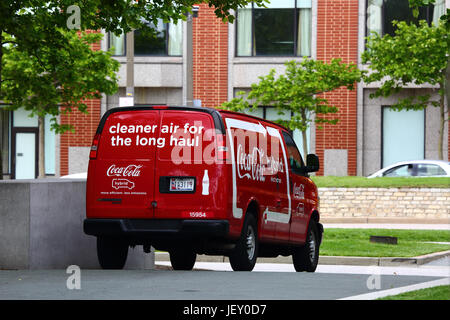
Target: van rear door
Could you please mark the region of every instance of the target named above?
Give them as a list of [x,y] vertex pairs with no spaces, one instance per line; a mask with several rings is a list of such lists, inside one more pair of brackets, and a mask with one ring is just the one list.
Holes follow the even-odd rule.
[[124,111],[116,111],[109,114],[104,123],[99,139],[97,156],[95,160],[91,160],[89,165],[87,201],[88,215],[91,207],[97,218],[152,218],[154,214],[152,203],[154,195],[155,162],[156,150],[158,146],[159,122],[159,111],[150,109],[129,111],[124,109]]
[[158,147],[156,153],[157,165],[155,171],[155,218],[168,219],[211,219],[218,218],[218,211],[225,211],[226,195],[226,179],[224,167],[216,163],[216,131],[213,117],[211,113],[202,111],[177,109],[160,110],[159,139],[166,142],[163,147]]

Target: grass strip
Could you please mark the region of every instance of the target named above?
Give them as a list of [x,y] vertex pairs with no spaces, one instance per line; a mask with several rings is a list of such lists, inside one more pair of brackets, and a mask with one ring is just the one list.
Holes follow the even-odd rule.
[[406,177],[386,177],[369,179],[365,177],[357,176],[346,176],[342,177],[332,176],[312,176],[311,178],[319,188],[332,187],[355,188],[398,188],[402,187],[419,188],[450,188],[450,178],[438,178],[414,177],[410,178]]
[[384,297],[377,300],[450,300],[450,285],[444,285],[440,286],[429,288],[417,290],[415,291],[407,292],[397,295]]
[[[450,230],[408,230],[386,229],[353,229],[327,228],[324,233],[322,243],[320,249],[320,255],[327,256],[345,256],[368,257],[413,257],[443,251],[450,250],[450,244],[438,244],[429,242],[450,242]],[[369,241],[371,235],[397,237],[398,241],[398,245],[375,243]]]

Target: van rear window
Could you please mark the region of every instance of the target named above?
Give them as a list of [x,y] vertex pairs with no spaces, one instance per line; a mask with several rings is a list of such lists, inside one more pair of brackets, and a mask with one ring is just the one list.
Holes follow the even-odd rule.
[[118,158],[127,159],[133,159],[154,158],[155,154],[155,149],[159,144],[162,148],[162,140],[158,141],[159,129],[159,117],[157,111],[149,110],[151,111],[116,112],[110,115],[106,121],[103,129],[99,146],[99,157],[106,159],[114,159]]
[[216,147],[214,123],[212,118],[209,114],[200,112],[173,110],[144,110],[128,112],[115,112],[108,117],[103,128],[99,148],[100,157],[107,159],[121,158],[126,159],[152,159],[156,157],[160,160],[170,160],[177,164],[187,164],[214,161]]
[[191,112],[171,111],[170,110],[161,112],[160,133],[159,138],[165,141],[165,147],[158,150],[158,158],[161,160],[171,160],[177,164],[184,164],[208,162],[215,159],[215,141],[214,126],[212,118],[209,114],[198,112]]

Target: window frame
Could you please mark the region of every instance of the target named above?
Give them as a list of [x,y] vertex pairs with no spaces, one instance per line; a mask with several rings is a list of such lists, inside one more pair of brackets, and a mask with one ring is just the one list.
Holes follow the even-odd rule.
[[[166,34],[164,41],[165,49],[165,53],[163,54],[136,54],[136,50],[134,56],[137,57],[182,57],[183,53],[180,55],[169,55],[169,33],[170,23],[164,23]],[[127,47],[127,35],[128,34],[124,33],[124,54],[120,55],[112,54],[113,57],[126,57]],[[110,50],[111,48],[111,35],[114,33],[108,32],[108,36],[107,49]],[[136,30],[133,30],[134,35]]]
[[[379,36],[383,36],[382,37],[387,34],[384,29],[385,23],[386,9],[385,0],[383,0],[383,2],[381,12],[382,12],[381,17],[381,22],[382,34]],[[365,17],[365,42],[367,42],[367,37],[369,37],[370,36],[369,31],[367,24],[367,11],[369,4],[369,0],[365,0],[365,13],[364,11]],[[420,8],[426,8],[426,14],[427,18],[425,19],[429,25],[430,25],[432,21],[427,21],[430,20],[430,10],[434,9],[434,4],[430,4],[428,5]],[[410,10],[412,11],[411,7]],[[399,20],[402,21],[404,20]]]
[[[303,56],[297,54],[298,44],[298,20],[299,16],[298,13],[297,0],[295,0],[293,9],[294,21],[293,27],[294,31],[293,35],[294,37],[293,55],[256,55],[255,50],[254,44],[253,39],[251,44],[251,55],[246,56],[242,56],[238,55],[238,22],[239,8],[236,12],[236,26],[234,29],[234,57],[237,58],[294,58],[303,58]],[[255,6],[253,0],[251,3],[251,8],[241,8],[244,9],[251,9],[251,39],[255,38],[255,19],[254,14]],[[309,57],[313,57],[312,48],[312,38],[313,34],[312,25],[312,21],[311,19],[310,52]],[[311,5],[311,17],[312,18],[313,5]]]
[[[4,170],[2,169],[3,177],[7,176],[11,176],[11,143],[12,115],[12,111],[7,110],[5,107],[7,107],[6,105],[0,104],[0,112],[2,115],[0,118],[0,124],[8,123],[0,132],[0,148],[2,148],[1,152],[3,152],[3,147],[7,152],[6,154],[2,153],[2,161],[6,163],[6,168],[3,167],[3,163],[0,163]],[[3,143],[6,140],[6,149]],[[2,134],[5,133],[5,135]]]

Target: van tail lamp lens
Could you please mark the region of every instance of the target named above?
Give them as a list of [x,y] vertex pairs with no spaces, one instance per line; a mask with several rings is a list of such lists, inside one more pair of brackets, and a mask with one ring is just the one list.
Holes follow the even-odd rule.
[[100,134],[96,134],[93,139],[93,142],[90,151],[90,156],[89,154],[90,159],[95,159],[97,158],[98,146],[99,146]]
[[229,158],[229,151],[227,146],[226,145],[226,136],[224,135],[217,135],[217,157],[219,161],[227,161]]

